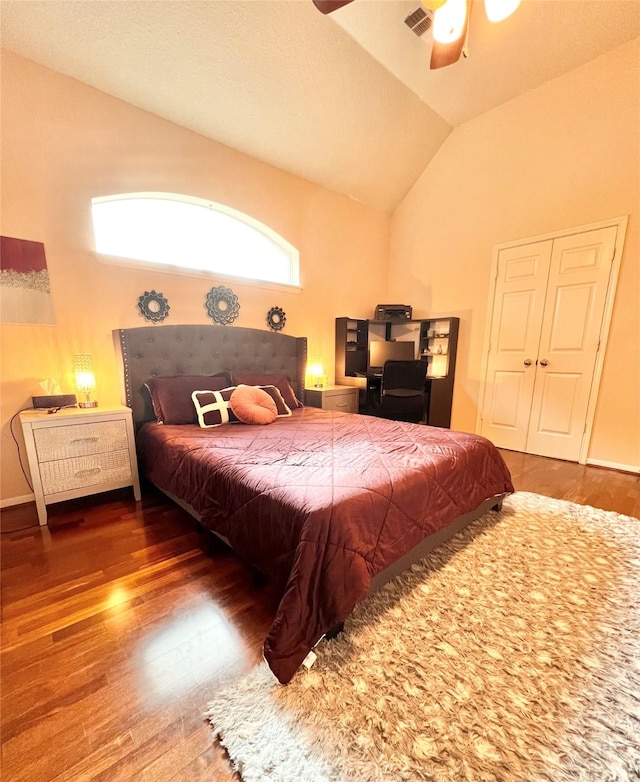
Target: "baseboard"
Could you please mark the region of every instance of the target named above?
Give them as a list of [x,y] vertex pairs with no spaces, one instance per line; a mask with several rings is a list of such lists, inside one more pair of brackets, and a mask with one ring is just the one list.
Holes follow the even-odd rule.
[[30,502],[34,502],[35,498],[34,494],[27,495],[9,498],[0,501],[0,508],[4,508],[24,504]]
[[587,464],[589,465],[602,467],[635,474],[640,474],[640,467],[616,463],[595,459],[587,459]]

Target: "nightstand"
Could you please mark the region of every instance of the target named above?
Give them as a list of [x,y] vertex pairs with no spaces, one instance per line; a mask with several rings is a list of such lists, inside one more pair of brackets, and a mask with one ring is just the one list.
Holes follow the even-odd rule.
[[132,485],[136,501],[141,499],[131,409],[123,406],[112,407],[87,409],[71,408],[48,414],[46,410],[30,410],[21,412],[19,417],[22,427],[40,525],[47,524],[46,506],[53,503]]
[[359,407],[359,388],[351,386],[336,385],[319,388],[305,388],[305,402],[310,406],[324,409],[350,413],[358,413]]

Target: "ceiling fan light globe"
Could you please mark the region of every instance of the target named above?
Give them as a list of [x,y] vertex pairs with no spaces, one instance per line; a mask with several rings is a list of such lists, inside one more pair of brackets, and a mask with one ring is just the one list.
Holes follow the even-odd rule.
[[485,0],[485,11],[489,21],[496,23],[504,20],[514,13],[520,4],[521,0]]
[[464,34],[467,12],[467,0],[448,0],[434,13],[433,30],[433,37],[435,41],[445,44],[451,43],[459,39]]
[[438,10],[442,6],[443,6],[446,0],[422,0],[422,4],[427,10],[434,11]]

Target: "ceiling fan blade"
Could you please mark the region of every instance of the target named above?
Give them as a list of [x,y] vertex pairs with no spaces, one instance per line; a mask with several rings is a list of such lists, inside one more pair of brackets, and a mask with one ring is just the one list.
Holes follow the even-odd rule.
[[324,14],[328,14],[354,1],[352,0],[312,0],[315,6]]
[[[467,37],[470,11],[470,0],[449,0],[444,6],[436,10],[432,29],[433,33],[433,40],[430,64],[430,69],[437,69],[454,63],[459,60],[464,48]],[[438,41],[438,27],[442,37]],[[457,34],[456,40],[450,40],[452,36]]]
[[431,54],[430,65],[430,69],[437,69],[454,63],[459,60],[465,43],[465,34],[457,40],[451,43],[443,44],[434,40]]

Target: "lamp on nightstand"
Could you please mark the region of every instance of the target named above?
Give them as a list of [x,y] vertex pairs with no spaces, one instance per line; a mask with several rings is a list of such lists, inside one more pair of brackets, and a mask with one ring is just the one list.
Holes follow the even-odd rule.
[[324,372],[323,366],[321,362],[316,362],[309,365],[307,369],[307,374],[312,382],[314,388],[323,388]]
[[94,408],[98,406],[97,401],[90,399],[90,393],[95,391],[96,385],[93,360],[93,356],[89,355],[74,355],[73,362],[76,388],[85,395],[85,401],[78,401],[78,407],[83,408]]

